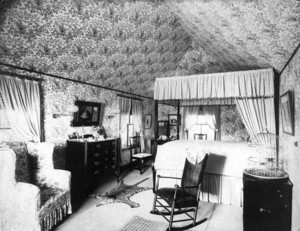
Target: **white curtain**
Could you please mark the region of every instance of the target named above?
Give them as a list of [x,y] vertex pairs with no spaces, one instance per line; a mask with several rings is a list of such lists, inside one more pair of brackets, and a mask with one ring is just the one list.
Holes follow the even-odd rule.
[[2,97],[3,101],[4,107],[6,111],[8,119],[12,128],[15,133],[20,135],[25,140],[32,140],[41,141],[41,131],[40,98],[40,90],[38,81],[33,81],[11,77],[5,76],[0,76],[0,93]]
[[220,136],[219,132],[220,126],[220,119],[219,106],[203,106],[203,112],[205,117],[206,123],[209,127],[211,129],[216,132],[215,139],[216,140],[220,140]]
[[[257,133],[261,133],[268,130],[269,133],[276,134],[275,114],[274,103],[274,98],[265,98],[251,99],[236,99],[236,104],[247,130],[249,134],[252,139]],[[267,140],[252,140],[261,144],[266,144]]]
[[183,110],[183,118],[182,135],[183,139],[188,139],[188,132],[193,126],[197,124],[199,110],[199,106],[194,106],[190,107],[184,107]]
[[143,132],[142,114],[142,110],[143,108],[142,101],[132,100],[132,113],[133,119],[134,131],[141,134],[140,135],[141,141],[140,139],[141,145],[141,150],[143,153],[145,149],[144,138],[144,134],[143,136],[144,130]]
[[127,145],[127,124],[129,123],[129,119],[131,106],[131,100],[127,98],[120,97],[119,100],[120,117],[118,118],[120,119],[119,124],[119,132],[121,140],[121,146],[123,147]]

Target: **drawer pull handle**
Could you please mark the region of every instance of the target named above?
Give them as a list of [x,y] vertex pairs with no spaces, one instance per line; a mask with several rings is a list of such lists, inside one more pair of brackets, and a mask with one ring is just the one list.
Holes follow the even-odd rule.
[[97,148],[101,148],[101,144],[97,144],[96,146]]
[[95,173],[93,174],[98,175],[99,173],[99,171],[97,170],[93,172]]
[[97,161],[93,163],[96,165],[97,167],[100,163],[101,162]]
[[260,212],[262,213],[266,213],[271,214],[271,210],[269,209],[260,208]]
[[99,153],[95,153],[94,155],[95,157],[99,157],[101,155]]

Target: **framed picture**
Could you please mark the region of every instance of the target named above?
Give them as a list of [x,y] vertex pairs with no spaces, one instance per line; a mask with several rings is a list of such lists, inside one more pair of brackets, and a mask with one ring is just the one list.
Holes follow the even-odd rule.
[[294,135],[294,111],[293,96],[293,92],[291,91],[286,91],[280,98],[280,107],[282,124],[283,132],[287,134]]
[[99,103],[83,101],[75,101],[75,105],[79,106],[78,107],[78,110],[75,114],[74,112],[73,122],[73,126],[88,126],[99,125],[100,118],[101,104]]
[[177,122],[178,124],[179,126],[180,124],[180,116],[179,114],[179,118],[177,114],[169,114],[168,117],[169,125],[172,126],[177,126]]
[[151,127],[151,121],[152,117],[151,114],[147,114],[145,117],[145,129],[150,129]]

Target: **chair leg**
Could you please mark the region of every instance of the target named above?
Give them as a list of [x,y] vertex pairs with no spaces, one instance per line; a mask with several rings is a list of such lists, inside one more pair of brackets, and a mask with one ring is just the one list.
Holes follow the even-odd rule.
[[175,203],[174,201],[173,203],[170,217],[169,226],[169,227],[168,231],[171,231],[172,229],[172,224],[174,215]]
[[152,213],[155,213],[156,204],[157,196],[155,193],[154,199],[152,211]]
[[143,159],[140,159],[139,161],[140,175],[143,174]]
[[193,225],[197,224],[196,223],[196,221],[198,209],[199,208],[195,207],[194,216]]

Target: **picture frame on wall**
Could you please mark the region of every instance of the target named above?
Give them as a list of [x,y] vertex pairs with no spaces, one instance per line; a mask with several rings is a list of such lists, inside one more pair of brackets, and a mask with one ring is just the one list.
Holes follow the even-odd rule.
[[101,103],[91,102],[85,101],[81,101],[77,100],[76,99],[75,104],[78,108],[78,111],[74,113],[73,118],[73,122],[72,126],[95,126],[99,125],[100,121],[101,107]]
[[180,126],[180,116],[179,114],[179,118],[177,114],[169,114],[168,116],[169,126],[177,126],[177,122]]
[[150,129],[151,127],[151,121],[152,117],[151,114],[147,114],[145,117],[145,129]]
[[292,91],[288,91],[281,95],[280,100],[280,111],[281,115],[282,127],[283,133],[289,134],[290,135],[294,135],[294,108],[293,97],[293,93]]

